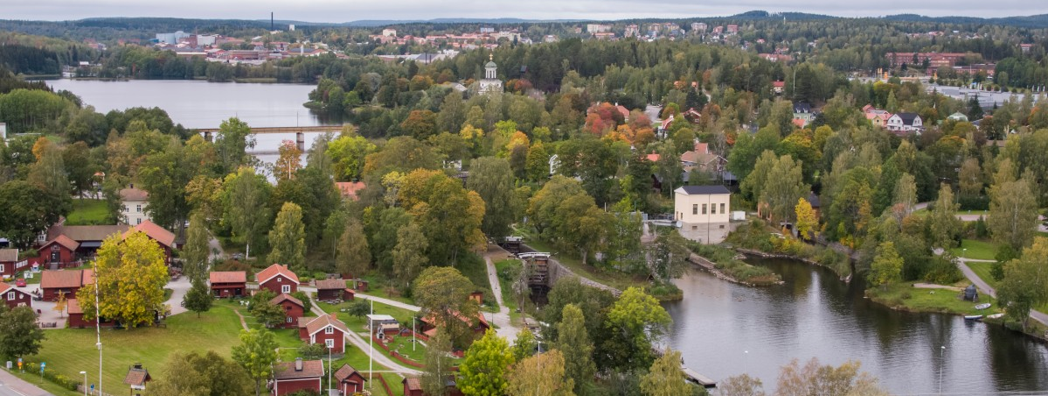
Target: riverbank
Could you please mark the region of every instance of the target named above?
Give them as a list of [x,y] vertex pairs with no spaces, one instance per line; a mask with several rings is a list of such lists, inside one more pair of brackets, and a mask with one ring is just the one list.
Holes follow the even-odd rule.
[[852,266],[851,259],[847,254],[824,246],[807,244],[795,238],[781,235],[769,228],[760,220],[753,220],[748,224],[740,226],[726,238],[726,242],[732,244],[735,250],[741,253],[764,258],[783,258],[797,260],[813,265],[825,267],[836,273],[842,281],[849,282],[852,278]]
[[[873,287],[866,289],[865,296],[874,302],[894,310],[919,313],[938,313],[956,315],[990,315],[1004,312],[998,307],[996,298],[988,295],[980,295],[978,302],[965,301],[960,298],[960,292],[953,288],[916,288],[911,282],[891,284],[885,287]],[[992,307],[982,310],[975,309],[976,304],[990,303]]]
[[715,276],[726,281],[752,287],[776,285],[784,283],[779,275],[767,268],[752,265],[736,258],[735,252],[730,249],[714,245],[706,245],[695,242],[689,242],[688,246],[692,253],[687,260],[710,272]]

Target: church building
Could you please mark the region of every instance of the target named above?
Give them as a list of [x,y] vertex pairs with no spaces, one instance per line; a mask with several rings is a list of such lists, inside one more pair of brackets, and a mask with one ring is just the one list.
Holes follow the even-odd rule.
[[480,80],[479,91],[482,94],[497,93],[501,94],[503,91],[503,82],[497,78],[497,64],[493,60],[493,55],[489,55],[489,62],[486,63],[485,68],[485,74],[484,79]]

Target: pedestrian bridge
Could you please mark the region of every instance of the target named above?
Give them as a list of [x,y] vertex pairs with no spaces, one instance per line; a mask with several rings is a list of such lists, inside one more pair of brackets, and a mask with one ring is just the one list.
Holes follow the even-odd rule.
[[[251,134],[296,134],[296,143],[299,150],[305,151],[305,133],[336,133],[341,132],[343,125],[326,125],[324,126],[286,127],[255,127],[251,128]],[[208,141],[212,142],[215,135],[220,132],[220,128],[205,128],[196,130]]]

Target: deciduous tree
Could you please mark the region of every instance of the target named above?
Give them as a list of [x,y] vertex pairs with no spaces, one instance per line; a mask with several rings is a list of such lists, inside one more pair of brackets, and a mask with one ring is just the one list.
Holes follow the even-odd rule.
[[447,381],[448,377],[454,375],[452,369],[453,363],[450,355],[452,347],[450,338],[446,332],[439,328],[436,333],[430,340],[425,353],[425,368],[421,377],[421,384],[425,394],[433,396],[446,396],[448,393]]
[[297,171],[301,168],[301,160],[302,150],[300,150],[295,142],[288,140],[283,140],[278,148],[278,159],[272,165],[272,172],[274,176],[278,181],[283,180],[292,179]]
[[838,367],[830,365],[822,366],[815,357],[802,367],[796,359],[789,364],[781,368],[778,380],[776,395],[791,396],[816,395],[864,395],[877,396],[889,394],[877,386],[877,380],[866,373],[859,373],[860,363],[857,361],[849,361]]
[[192,280],[204,280],[208,272],[208,259],[210,255],[210,234],[208,233],[205,215],[202,211],[195,211],[191,217],[190,224],[187,233],[186,243],[183,247],[182,253],[184,274]]
[[1020,258],[1011,260],[1004,265],[1004,276],[998,289],[999,304],[1007,308],[1006,313],[1010,319],[1018,321],[1025,329],[1028,322],[1029,313],[1032,308],[1048,301],[1048,238],[1037,237],[1034,241],[1032,246],[1025,249]]
[[363,228],[359,220],[351,218],[347,223],[339,241],[338,255],[336,257],[336,262],[338,270],[344,274],[351,274],[356,277],[360,277],[364,275],[371,266],[371,254]]
[[273,371],[273,366],[277,358],[276,350],[277,346],[273,333],[263,329],[240,330],[240,344],[232,347],[231,358],[247,371],[249,377],[255,381],[255,396],[261,396],[262,382],[270,377]]
[[250,245],[262,242],[261,238],[270,223],[271,215],[265,203],[269,200],[272,188],[263,176],[255,174],[253,168],[243,167],[233,174],[227,175],[223,184],[222,199],[224,210],[223,223],[231,228],[234,238],[246,243],[246,256],[250,258]]
[[269,234],[269,242],[271,249],[269,256],[269,262],[282,263],[296,270],[304,270],[305,260],[305,227],[302,221],[302,208],[294,203],[285,202],[276,218],[273,228]]
[[667,396],[686,395],[690,394],[690,387],[686,381],[683,372],[680,367],[681,357],[681,353],[678,351],[666,350],[663,355],[654,361],[648,373],[642,377],[640,385],[642,393],[647,396]]
[[654,359],[651,349],[652,343],[667,332],[672,319],[655,298],[635,287],[630,287],[619,296],[608,312],[604,328],[609,334],[600,351],[600,358],[606,361],[605,366],[624,370],[649,367]]
[[459,367],[460,378],[457,384],[464,395],[471,396],[495,396],[507,393],[508,383],[506,377],[510,365],[514,363],[514,358],[507,341],[503,338],[495,334],[494,330],[489,329],[483,337],[472,344],[466,352],[462,363]]
[[565,359],[565,373],[567,378],[573,380],[575,392],[578,393],[593,381],[596,369],[593,359],[594,346],[588,335],[585,324],[585,317],[583,311],[576,304],[567,304],[562,311],[562,320],[556,324],[557,332],[557,338],[554,344],[554,349],[561,351]]
[[479,308],[478,304],[469,297],[474,288],[473,284],[455,268],[445,267],[431,267],[426,269],[415,279],[412,289],[415,301],[423,310],[424,314],[432,316],[436,326],[446,330],[454,345],[459,346],[468,345],[468,341],[472,335],[471,328],[475,325]]
[[515,364],[513,370],[508,375],[508,385],[505,392],[511,396],[574,396],[572,379],[565,376],[565,358],[558,349],[547,352],[520,360]]
[[412,221],[397,230],[397,242],[392,252],[393,266],[393,272],[398,282],[406,287],[416,278],[428,262],[426,251],[428,247],[428,243],[419,226]]
[[471,161],[470,170],[470,176],[467,180],[467,188],[476,192],[485,203],[485,213],[481,225],[481,229],[487,237],[499,240],[510,233],[510,226],[515,221],[511,208],[513,197],[515,179],[509,163],[504,159],[492,157],[483,157]]
[[1015,181],[1007,182],[1002,185],[994,187],[987,221],[987,225],[993,238],[996,243],[1009,246],[1016,252],[1020,251],[1032,241],[1038,228],[1038,215],[1036,198],[1031,190],[1029,182],[1023,178]]
[[931,212],[927,218],[932,247],[950,248],[954,246],[955,242],[955,237],[961,229],[961,223],[955,216],[959,206],[956,202],[950,186],[942,183],[938,198]]
[[805,240],[809,240],[815,238],[818,234],[818,220],[814,210],[809,201],[801,197],[794,208],[796,219],[796,229],[799,237]]
[[[97,316],[118,321],[128,330],[144,324],[151,325],[157,313],[163,309],[164,297],[163,288],[169,279],[164,253],[158,244],[143,233],[135,230],[123,238],[117,233],[105,239],[97,253],[97,257],[93,264],[95,287],[81,287],[77,293],[77,301],[94,301],[96,287],[99,301]],[[85,319],[90,320],[96,318],[95,307],[91,304],[81,304]]]
[[24,307],[9,308],[4,304],[0,304],[0,356],[8,360],[37,354],[45,337],[45,333],[37,324],[37,317],[32,308]]
[[871,265],[871,270],[870,279],[873,284],[884,286],[901,279],[903,265],[903,261],[896,249],[894,243],[890,241],[886,241],[881,243],[877,248],[877,253]]
[[223,174],[228,174],[234,172],[243,165],[250,163],[251,158],[246,152],[247,148],[253,148],[255,144],[255,140],[248,125],[239,119],[234,117],[222,122],[218,134],[215,139],[215,145],[219,158]]
[[174,354],[168,361],[162,375],[157,375],[155,380],[150,384],[150,394],[160,396],[202,395],[213,396],[239,396],[251,393],[251,379],[243,367],[237,365],[212,350],[205,353],[194,352]]

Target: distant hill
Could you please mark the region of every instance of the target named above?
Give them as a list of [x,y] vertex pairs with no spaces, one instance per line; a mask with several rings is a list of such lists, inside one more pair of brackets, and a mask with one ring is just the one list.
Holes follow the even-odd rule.
[[930,17],[911,14],[901,14],[883,17],[883,19],[891,21],[918,22],[951,23],[949,24],[983,24],[1002,25],[1027,28],[1044,28],[1048,27],[1048,14],[1035,15],[1029,16],[1018,16],[999,18],[983,18],[956,16],[940,17]]

